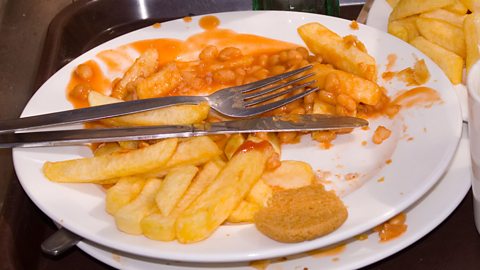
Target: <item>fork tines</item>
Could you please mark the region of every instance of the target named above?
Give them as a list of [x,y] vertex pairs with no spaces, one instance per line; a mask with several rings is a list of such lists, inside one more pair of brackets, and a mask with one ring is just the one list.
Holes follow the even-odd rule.
[[[275,101],[275,99],[284,96],[288,96],[288,94],[295,93],[296,90],[305,88],[315,83],[316,80],[305,82],[303,81],[315,75],[312,72],[290,80],[285,80],[286,79],[305,71],[313,67],[310,65],[301,68],[256,82],[256,85],[245,91],[243,96],[244,106],[249,107],[259,104],[265,105],[273,103],[265,103],[271,100]],[[298,93],[289,97],[293,101],[306,95],[305,92]],[[309,93],[314,92],[309,89],[305,89]],[[284,80],[285,82],[274,84],[274,83]],[[282,103],[284,103],[286,99],[281,99]],[[268,87],[263,86],[272,85],[274,86]],[[295,84],[300,82],[302,84]]]

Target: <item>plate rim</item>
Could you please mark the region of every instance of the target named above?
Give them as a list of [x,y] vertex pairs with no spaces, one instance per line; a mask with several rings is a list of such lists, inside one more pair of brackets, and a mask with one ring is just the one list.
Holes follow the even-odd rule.
[[[161,257],[153,255],[147,255],[147,256],[155,258],[190,261],[193,262],[216,262],[239,261],[251,260],[252,258],[259,259],[280,256],[301,252],[318,247],[319,246],[313,247],[308,244],[302,248],[291,249],[282,253],[277,253],[274,255],[268,253],[256,254],[252,257],[245,258],[245,255],[239,257],[237,256],[231,256],[229,260],[222,259],[217,261],[214,257],[202,258],[195,257],[187,260],[181,255],[176,255],[179,257]],[[456,142],[449,147],[449,151],[441,161],[438,166],[443,168],[442,170],[438,170],[432,175],[429,176],[436,179],[431,181],[424,192],[416,192],[423,194],[427,192],[439,179],[439,178],[444,172],[454,155],[456,149],[460,140],[460,136],[456,136],[457,138]],[[381,223],[406,208],[420,198],[421,195],[416,194],[410,197],[415,197],[415,200],[408,202],[404,200],[400,207],[396,206],[396,211],[392,211],[388,214],[378,218]],[[198,16],[196,17],[200,17],[208,15],[215,15],[219,16],[231,13],[257,13],[261,12],[266,13],[273,13],[277,12],[286,13],[283,11],[236,11],[234,12],[227,12],[207,14]],[[29,196],[44,213],[51,213],[47,216],[56,216],[54,214],[40,206],[42,204],[31,197],[33,197],[24,186],[24,182],[20,181],[22,186]],[[14,148],[13,155],[15,170],[18,171],[18,161],[16,155],[18,153]],[[350,21],[341,18],[327,17],[334,21]],[[65,224],[67,229],[77,233],[77,229]],[[362,228],[360,227],[356,230],[352,230],[359,232],[368,228]],[[457,133],[461,134],[461,121],[458,126],[460,127]],[[145,254],[127,251],[131,253],[146,256]],[[35,94],[26,106],[27,108],[38,91]],[[384,33],[374,28],[370,27],[373,30],[384,34]],[[131,33],[145,29],[144,28],[130,32]],[[295,16],[299,16],[299,12],[295,12]],[[315,14],[315,16],[328,17],[321,15]],[[78,233],[81,235],[86,235],[82,233]],[[310,16],[313,14],[307,14]],[[94,50],[96,47],[91,50]]]

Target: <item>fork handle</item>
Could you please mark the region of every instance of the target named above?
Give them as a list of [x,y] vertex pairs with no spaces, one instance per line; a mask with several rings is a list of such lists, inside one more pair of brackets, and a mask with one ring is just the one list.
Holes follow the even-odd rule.
[[181,104],[197,104],[204,101],[208,101],[205,96],[173,96],[166,97],[146,99],[122,102],[85,108],[80,109],[76,109],[46,114],[14,119],[0,121],[0,133],[4,133],[46,127],[77,123],[91,121],[146,111]]

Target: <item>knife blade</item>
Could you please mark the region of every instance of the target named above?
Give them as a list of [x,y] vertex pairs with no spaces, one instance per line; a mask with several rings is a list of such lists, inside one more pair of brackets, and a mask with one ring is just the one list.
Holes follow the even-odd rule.
[[144,127],[113,128],[97,129],[81,129],[20,133],[8,133],[0,134],[0,148],[25,147],[57,146],[101,142],[113,142],[120,141],[161,139],[177,137],[187,137],[211,135],[241,133],[268,132],[316,131],[360,127],[368,125],[368,121],[359,118],[344,116],[339,116],[315,114],[307,115],[293,115],[264,117],[230,121],[189,125],[148,126]]

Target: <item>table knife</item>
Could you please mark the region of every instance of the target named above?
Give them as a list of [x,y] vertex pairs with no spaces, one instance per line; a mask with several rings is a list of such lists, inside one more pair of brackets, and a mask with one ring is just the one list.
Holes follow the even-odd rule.
[[55,146],[81,144],[99,142],[109,142],[139,140],[166,139],[165,138],[202,136],[209,135],[243,133],[266,132],[318,131],[360,127],[368,125],[368,121],[360,118],[345,116],[340,116],[316,114],[311,114],[307,115],[294,115],[263,117],[239,120],[189,125],[174,125],[118,128],[92,129],[79,129],[54,131],[6,133],[0,135],[0,148]]

